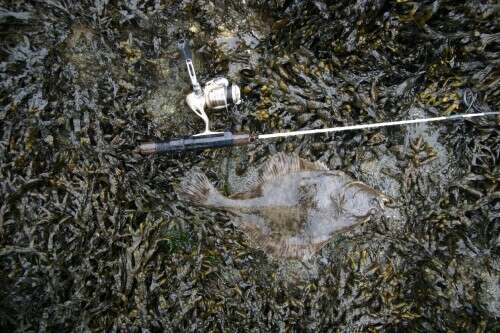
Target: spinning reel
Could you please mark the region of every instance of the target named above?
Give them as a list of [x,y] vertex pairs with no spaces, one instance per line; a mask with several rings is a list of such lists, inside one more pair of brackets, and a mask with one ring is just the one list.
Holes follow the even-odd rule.
[[186,98],[186,102],[193,112],[203,119],[205,126],[205,130],[201,133],[194,135],[197,136],[217,134],[221,134],[223,132],[212,132],[210,129],[209,119],[205,111],[205,107],[209,109],[217,109],[228,108],[229,105],[237,105],[241,103],[240,89],[236,84],[229,84],[228,79],[221,77],[208,81],[203,90],[197,80],[192,59],[192,55],[187,41],[182,39],[178,43],[178,47],[182,54],[186,64],[193,89],[193,92],[189,93]]

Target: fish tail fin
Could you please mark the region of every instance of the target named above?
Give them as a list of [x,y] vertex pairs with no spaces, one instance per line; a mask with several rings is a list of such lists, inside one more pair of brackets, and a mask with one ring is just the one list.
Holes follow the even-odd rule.
[[211,183],[208,179],[205,174],[199,171],[193,171],[185,177],[182,181],[179,189],[178,194],[181,200],[189,201],[194,204],[201,205],[210,205],[209,202],[210,197],[220,197],[220,194]]

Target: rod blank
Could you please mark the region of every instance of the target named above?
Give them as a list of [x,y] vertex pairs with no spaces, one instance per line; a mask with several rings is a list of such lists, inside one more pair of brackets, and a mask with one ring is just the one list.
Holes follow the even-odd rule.
[[477,117],[495,115],[499,115],[500,112],[480,112],[482,113],[460,114],[429,118],[405,120],[398,121],[367,124],[354,125],[338,127],[318,129],[304,130],[288,132],[266,134],[258,135],[257,139],[270,139],[275,138],[296,136],[316,134],[337,132],[384,127],[404,125],[422,123],[444,121]]

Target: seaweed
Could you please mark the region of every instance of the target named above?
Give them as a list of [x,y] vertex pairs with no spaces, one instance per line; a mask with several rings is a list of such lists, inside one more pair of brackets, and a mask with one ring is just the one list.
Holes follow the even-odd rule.
[[[211,113],[214,128],[258,133],[499,109],[498,5],[491,1],[392,1],[376,0],[340,1],[164,1],[52,0],[41,2],[4,1],[0,8],[0,324],[2,331],[398,331],[498,331],[500,311],[498,283],[499,263],[499,119],[491,117],[454,123],[393,128],[256,143],[250,146],[180,155],[142,158],[133,151],[138,142],[195,133],[201,125],[182,102],[190,84],[175,46],[180,35],[192,39],[197,70],[202,82],[221,74],[241,85],[245,100],[239,108]],[[246,186],[233,175],[250,174],[276,151],[295,152],[304,158],[322,161],[332,169],[341,169],[395,198],[394,214],[337,236],[310,263],[280,262],[253,248],[222,212],[191,207],[178,199],[174,190],[185,173],[194,166],[203,168],[218,187],[235,192]]]

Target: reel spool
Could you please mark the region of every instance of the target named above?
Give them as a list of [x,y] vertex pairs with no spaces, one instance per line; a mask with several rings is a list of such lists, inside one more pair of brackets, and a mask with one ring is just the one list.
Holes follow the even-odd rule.
[[205,103],[208,108],[213,109],[218,109],[227,108],[228,105],[237,105],[241,103],[240,89],[237,85],[233,84],[229,84],[228,80],[222,77],[211,80],[207,82],[204,89],[205,94]]

